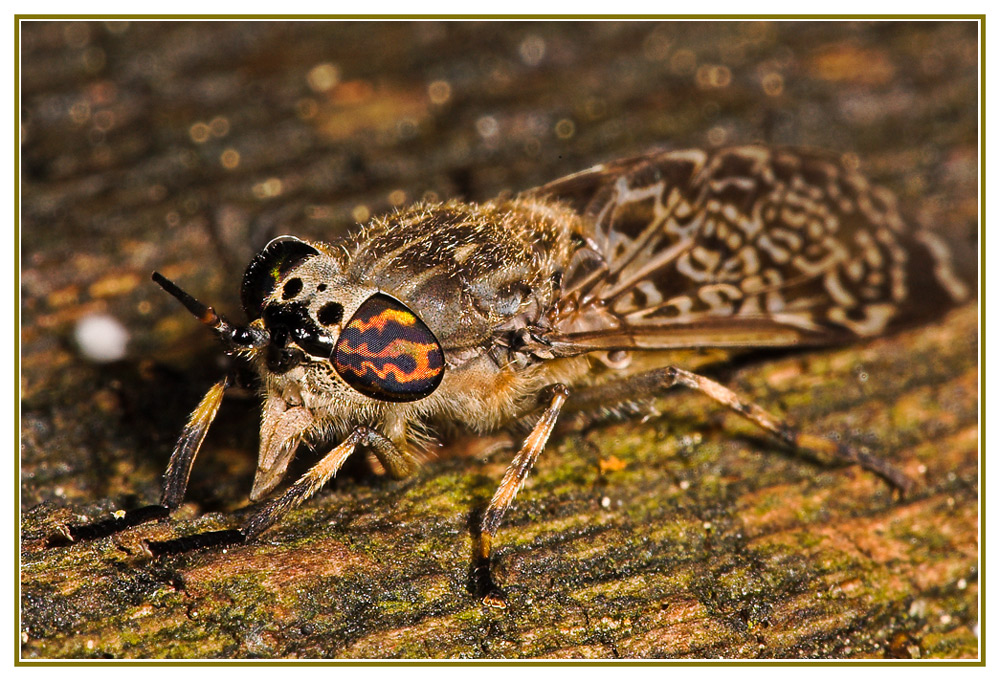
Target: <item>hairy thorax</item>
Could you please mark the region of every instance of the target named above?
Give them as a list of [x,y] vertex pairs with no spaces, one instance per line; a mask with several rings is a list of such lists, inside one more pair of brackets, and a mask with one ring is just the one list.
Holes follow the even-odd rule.
[[423,204],[374,223],[352,238],[350,247],[318,244],[320,253],[302,263],[275,286],[264,310],[277,306],[302,310],[302,319],[317,326],[318,345],[342,348],[341,339],[372,296],[380,295],[413,313],[411,324],[418,325],[439,344],[443,363],[440,385],[422,399],[399,401],[357,391],[357,384],[350,384],[335,352],[330,359],[308,356],[280,374],[261,356],[254,362],[263,379],[265,402],[259,463],[265,479],[255,490],[257,497],[278,482],[298,442],[326,443],[334,441],[361,423],[378,429],[404,451],[420,452],[441,424],[456,424],[482,433],[536,408],[538,390],[552,381],[552,368],[519,351],[525,340],[542,329],[560,291],[562,279],[578,241],[578,218],[553,202],[516,200],[478,205],[457,203]]

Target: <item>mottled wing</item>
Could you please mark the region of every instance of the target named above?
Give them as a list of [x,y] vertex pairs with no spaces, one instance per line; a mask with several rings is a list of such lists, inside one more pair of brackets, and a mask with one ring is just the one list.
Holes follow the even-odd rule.
[[528,193],[559,200],[581,215],[580,246],[564,277],[561,303],[548,320],[551,330],[545,339],[563,354],[608,349],[816,345],[878,335],[924,312],[940,310],[968,296],[968,287],[952,272],[945,243],[930,233],[912,230],[903,222],[892,194],[832,158],[814,152],[744,147],[711,152],[698,150],[664,152],[597,167],[554,182]]

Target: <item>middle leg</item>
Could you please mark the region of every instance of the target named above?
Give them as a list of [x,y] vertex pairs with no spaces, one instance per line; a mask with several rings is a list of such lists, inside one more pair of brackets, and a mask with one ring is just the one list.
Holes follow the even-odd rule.
[[552,395],[546,408],[509,466],[500,485],[494,494],[484,514],[480,528],[480,534],[475,547],[474,572],[477,589],[482,595],[483,603],[492,607],[506,608],[506,600],[502,590],[495,583],[491,574],[491,563],[493,538],[502,521],[503,517],[526,480],[537,458],[547,442],[557,421],[560,412],[570,393],[564,384],[554,384],[546,388]]

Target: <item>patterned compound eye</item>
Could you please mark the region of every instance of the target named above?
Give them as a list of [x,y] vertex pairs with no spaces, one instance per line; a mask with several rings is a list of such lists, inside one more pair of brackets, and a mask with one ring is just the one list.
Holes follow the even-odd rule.
[[430,395],[439,385],[443,377],[444,361],[442,348],[430,329],[410,310],[399,301],[385,294],[377,293],[366,300],[346,325],[341,333],[334,352],[334,366],[342,378],[352,387],[366,396],[385,401],[396,402],[414,401]]

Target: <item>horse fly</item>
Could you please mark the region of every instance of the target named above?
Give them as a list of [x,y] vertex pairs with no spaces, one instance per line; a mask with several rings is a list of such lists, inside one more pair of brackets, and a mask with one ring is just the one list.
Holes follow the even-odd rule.
[[[482,203],[422,203],[373,222],[334,245],[285,236],[272,240],[250,263],[242,280],[241,303],[250,322],[237,327],[157,273],[152,278],[218,334],[227,352],[250,365],[258,376],[263,405],[258,462],[250,499],[263,499],[280,483],[299,444],[308,443],[326,453],[309,471],[253,514],[242,527],[144,544],[154,556],[251,541],[322,487],[357,448],[369,451],[391,476],[407,476],[421,460],[435,433],[455,426],[479,433],[528,422],[530,429],[484,513],[474,547],[474,576],[484,604],[505,607],[505,597],[489,573],[494,536],[563,411],[595,412],[682,385],[698,391],[738,413],[787,445],[868,469],[905,494],[913,482],[889,462],[852,446],[805,434],[714,381],[676,366],[640,367],[650,351],[710,347],[733,349],[818,346],[880,335],[967,298],[971,292],[952,267],[948,247],[931,233],[906,226],[891,194],[829,156],[810,151],[743,147],[714,151],[693,150],[660,152],[598,166],[507,199]],[[66,526],[49,542],[65,543],[105,536],[169,514],[181,503],[195,457],[232,378],[228,376],[211,387],[189,418],[166,469],[160,502],[87,525]]]

